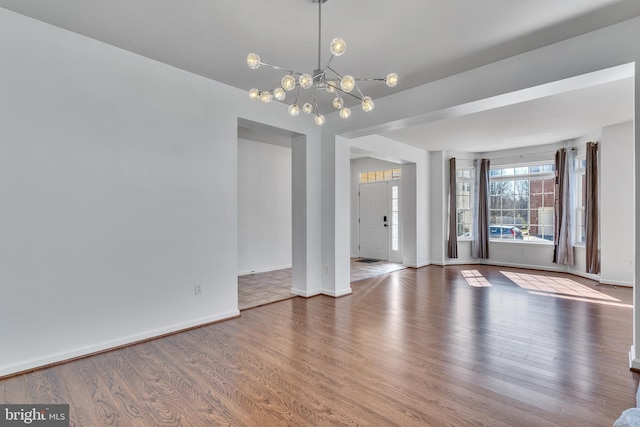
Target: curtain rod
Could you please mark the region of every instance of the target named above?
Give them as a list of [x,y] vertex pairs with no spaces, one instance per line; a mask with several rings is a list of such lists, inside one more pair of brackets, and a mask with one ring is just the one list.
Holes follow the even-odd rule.
[[510,156],[494,157],[487,157],[483,154],[482,158],[490,158],[490,160],[496,160],[505,159],[518,158],[522,159],[526,157],[528,157],[546,154],[553,156],[557,150],[558,149],[554,149],[554,150],[540,152],[521,154],[515,154]]

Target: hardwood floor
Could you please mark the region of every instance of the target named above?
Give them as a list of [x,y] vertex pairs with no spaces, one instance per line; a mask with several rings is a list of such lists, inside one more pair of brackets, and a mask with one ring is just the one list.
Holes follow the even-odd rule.
[[628,353],[632,338],[632,289],[596,286],[591,281],[567,275],[485,266],[432,267],[407,269],[352,284],[353,295],[337,299],[321,296],[309,299],[294,298],[243,312],[241,317],[232,320],[0,381],[0,399],[5,403],[69,403],[72,425],[85,426],[273,426],[361,425],[372,426],[602,426],[611,425],[624,409],[634,406],[639,375],[628,370]]
[[[290,293],[292,285],[292,268],[283,269],[266,272],[247,274],[238,277],[238,302],[239,310],[244,310],[295,297],[295,295]],[[350,263],[351,268],[350,275],[351,282],[362,280],[406,268],[403,264],[392,263],[384,261],[377,261],[373,263],[366,263],[358,262],[358,258],[351,258]]]

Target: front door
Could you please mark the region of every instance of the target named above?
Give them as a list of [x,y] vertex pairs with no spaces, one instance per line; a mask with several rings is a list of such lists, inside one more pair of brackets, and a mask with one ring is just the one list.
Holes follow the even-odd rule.
[[365,183],[360,184],[360,200],[359,204],[360,220],[359,225],[360,257],[384,260],[388,260],[388,250],[389,244],[388,240],[389,232],[388,196],[387,181],[383,182]]

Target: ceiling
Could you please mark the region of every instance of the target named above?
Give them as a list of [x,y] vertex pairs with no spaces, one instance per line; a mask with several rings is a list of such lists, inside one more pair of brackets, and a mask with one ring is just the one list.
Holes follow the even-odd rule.
[[[383,77],[392,70],[400,76],[398,87],[391,89],[382,84],[363,83],[363,91],[375,99],[635,17],[640,15],[640,0],[401,0],[393,2],[386,0],[329,0],[322,8],[322,37],[323,61],[327,60],[328,44],[336,36],[347,41],[347,52],[331,62],[336,71],[361,77]],[[245,64],[248,52],[258,53],[265,62],[301,71],[311,71],[317,67],[318,5],[309,0],[234,1],[228,0],[55,0],[0,0],[0,6],[5,8],[212,79],[246,90],[255,87],[266,89],[277,86],[282,74],[271,69],[250,70]],[[457,118],[438,121],[384,134],[390,138],[429,149],[452,149],[460,151],[485,151],[552,142],[578,136],[600,126],[631,119],[633,115],[632,80],[610,83],[598,88],[588,88]]]

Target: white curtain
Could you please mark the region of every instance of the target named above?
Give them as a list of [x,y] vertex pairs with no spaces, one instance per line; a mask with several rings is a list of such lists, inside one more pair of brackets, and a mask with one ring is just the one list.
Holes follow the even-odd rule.
[[575,186],[575,151],[564,148],[556,151],[555,164],[556,170],[555,193],[554,226],[554,249],[553,262],[558,264],[571,265],[575,264],[573,248],[574,244],[574,224],[575,202],[574,192]]

